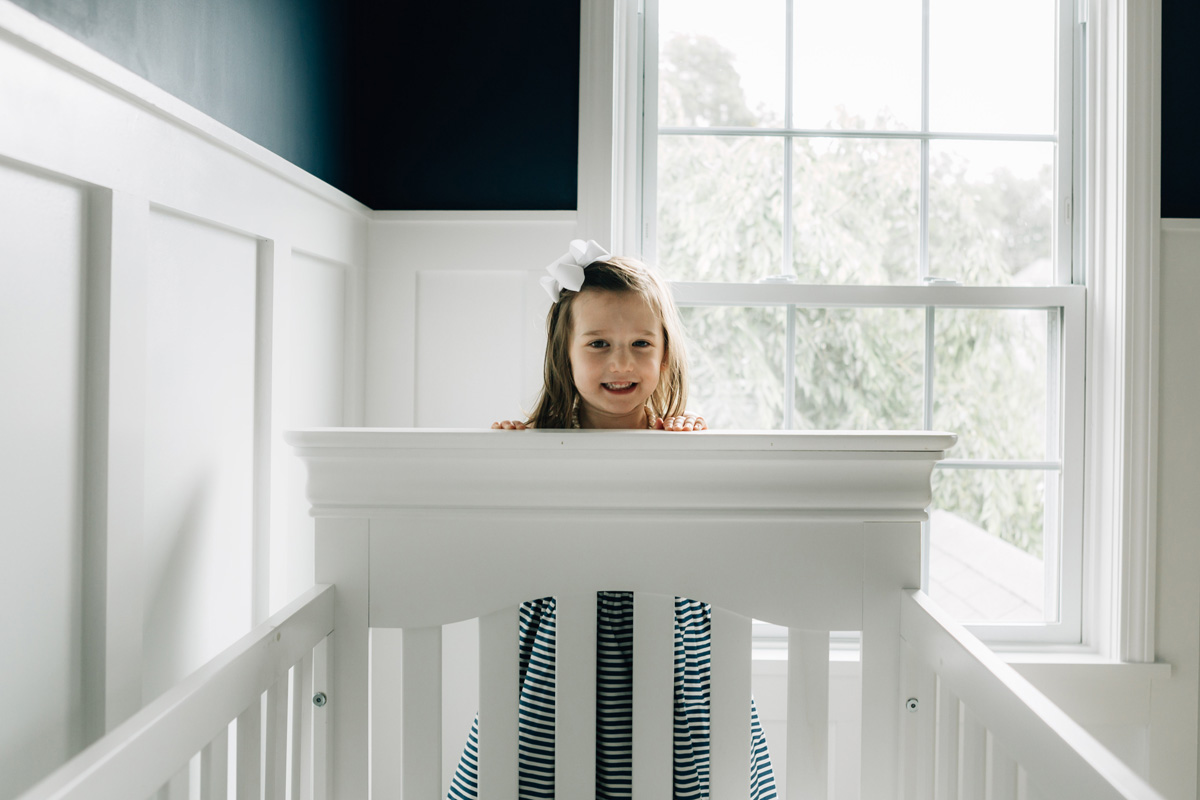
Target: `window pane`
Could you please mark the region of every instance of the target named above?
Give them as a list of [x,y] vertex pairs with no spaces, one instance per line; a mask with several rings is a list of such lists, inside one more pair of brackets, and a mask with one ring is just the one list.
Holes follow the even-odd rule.
[[795,3],[793,59],[795,72],[793,126],[801,128],[868,129],[921,129],[921,64],[922,6],[920,0],[860,0],[854,3],[809,1]]
[[956,459],[1046,460],[1047,456],[1047,343],[1050,312],[1043,310],[974,309],[938,308],[935,313],[934,429],[958,433],[958,441],[948,455]]
[[923,309],[891,308],[796,309],[796,348],[795,427],[802,429],[833,430],[922,429],[923,387],[924,315]]
[[686,307],[680,310],[688,337],[690,385],[689,412],[703,414],[711,429],[778,429],[782,427],[784,394],[785,312],[782,307]]
[[793,265],[800,283],[841,283],[864,284],[916,283],[919,276],[919,242],[920,144],[916,141],[834,138],[811,139],[799,137],[793,141]]
[[657,260],[671,280],[750,281],[782,271],[783,177],[783,140],[774,137],[663,136],[658,139]]
[[935,469],[933,475],[933,505],[930,516],[931,529],[929,563],[930,595],[950,613],[962,621],[1045,621],[1045,591],[1044,537],[1045,489],[1047,481],[1057,481],[1057,473],[1028,470],[981,470]]
[[930,215],[929,224],[930,274],[972,285],[1047,285],[1054,282],[1053,257],[1054,223],[1053,205],[1055,144],[1040,142],[991,142],[935,141],[930,143]]
[[930,125],[932,130],[1016,133],[1052,133],[1054,129],[1056,62],[1055,48],[1057,3],[1052,0],[1008,0],[1002,5],[982,0],[930,0]]
[[736,5],[720,0],[660,0],[659,49],[658,124],[663,127],[682,126],[782,126],[784,115],[786,63],[785,50],[786,8],[784,0],[743,0]]

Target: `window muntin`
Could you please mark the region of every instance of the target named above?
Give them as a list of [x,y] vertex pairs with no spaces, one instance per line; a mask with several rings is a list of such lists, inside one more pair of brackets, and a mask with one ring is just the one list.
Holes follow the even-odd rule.
[[[1083,289],[1069,286],[1072,258],[1072,10],[1067,3],[1023,0],[980,37],[977,3],[937,0],[853,4],[853,13],[844,5],[770,0],[737,5],[693,0],[646,0],[646,124],[642,165],[642,251],[667,271],[694,331],[694,397],[716,426],[748,428],[932,428],[957,430],[961,444],[939,471],[927,552],[941,553],[960,522],[1010,547],[1039,566],[1037,581],[1021,570],[1024,606],[964,612],[963,620],[999,620],[980,633],[993,640],[1080,640],[1081,460],[1082,369],[1083,313]],[[702,45],[709,59],[730,43],[720,67],[719,109],[684,103],[679,64],[654,60],[654,47],[668,41],[664,57],[688,62],[690,84],[703,85],[703,59],[685,58],[688,45]],[[760,26],[758,50],[745,44],[751,18]],[[742,321],[737,336],[722,330],[722,319]],[[933,558],[933,593],[946,585]],[[956,41],[986,42],[964,50]],[[948,67],[968,56],[980,62]]]

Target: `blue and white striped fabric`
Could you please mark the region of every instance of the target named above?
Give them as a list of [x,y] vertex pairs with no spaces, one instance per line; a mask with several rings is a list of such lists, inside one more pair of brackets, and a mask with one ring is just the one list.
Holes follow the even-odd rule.
[[[632,688],[633,594],[628,592],[600,592],[597,599],[597,730],[596,799],[616,800],[631,798],[632,756]],[[698,800],[709,797],[709,711],[711,608],[707,604],[676,597],[675,618],[674,741],[674,800]],[[520,611],[519,798],[554,798],[555,599],[545,598],[524,603]],[[750,756],[751,800],[772,800],[777,796],[766,740],[752,699]],[[478,721],[476,717],[449,790],[448,800],[477,800],[477,751]]]

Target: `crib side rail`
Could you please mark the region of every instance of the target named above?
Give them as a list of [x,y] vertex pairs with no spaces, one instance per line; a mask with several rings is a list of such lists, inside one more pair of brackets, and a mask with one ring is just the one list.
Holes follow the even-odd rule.
[[262,788],[268,798],[284,798],[284,786],[291,785],[293,797],[321,798],[324,764],[323,717],[313,713],[312,688],[323,680],[325,642],[333,627],[334,588],[327,585],[314,587],[28,791],[18,800],[90,800],[100,797],[189,797],[189,770],[198,767],[201,797],[225,799],[230,776],[229,725],[237,719],[234,764],[237,795],[258,797]]
[[1097,800],[1161,800],[1161,795],[973,635],[951,618],[922,591],[904,592],[901,615],[901,634],[906,650],[905,687],[918,704],[915,712],[905,715],[904,794],[905,798],[1032,798],[1085,797]]

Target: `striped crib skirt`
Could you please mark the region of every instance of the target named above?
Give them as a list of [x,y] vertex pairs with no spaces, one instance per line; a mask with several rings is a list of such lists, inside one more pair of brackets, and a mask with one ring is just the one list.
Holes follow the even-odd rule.
[[[599,592],[597,599],[597,728],[596,799],[631,798],[632,762],[632,686],[633,594],[629,592]],[[709,797],[709,711],[711,606],[683,598],[675,598],[674,685],[674,800],[698,800]],[[555,798],[554,775],[555,598],[549,597],[524,603],[520,609],[519,794],[520,799]],[[752,800],[771,800],[777,796],[767,743],[752,699],[749,758]],[[448,800],[476,800],[478,721],[476,717],[449,789]]]

